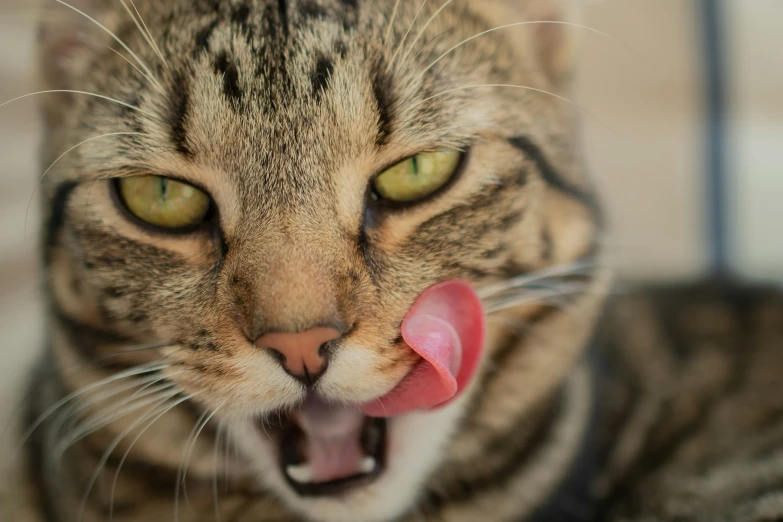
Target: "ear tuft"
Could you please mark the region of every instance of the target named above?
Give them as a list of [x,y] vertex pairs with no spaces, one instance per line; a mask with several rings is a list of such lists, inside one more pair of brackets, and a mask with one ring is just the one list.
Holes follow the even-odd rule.
[[536,25],[532,31],[532,44],[536,51],[539,64],[555,85],[561,85],[567,82],[571,75],[574,64],[575,44],[574,29],[564,24],[574,21],[576,8],[566,0],[526,0],[523,8],[526,19],[533,21],[554,22],[559,23],[544,23]]
[[530,24],[508,32],[508,38],[526,54],[529,50],[532,58],[551,84],[556,87],[564,85],[570,78],[574,63],[575,39],[576,31],[564,23],[575,22],[577,8],[574,0],[472,0],[475,4],[477,13],[482,14],[496,26],[519,22],[558,22],[550,23]]

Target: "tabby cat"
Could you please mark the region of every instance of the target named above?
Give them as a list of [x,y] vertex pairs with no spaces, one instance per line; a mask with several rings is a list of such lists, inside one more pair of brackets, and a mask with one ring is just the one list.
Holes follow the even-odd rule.
[[[47,522],[140,521],[312,522],[461,521],[783,521],[783,296],[770,290],[743,288],[722,281],[624,294],[605,306],[610,281],[601,261],[601,217],[580,160],[576,110],[566,99],[575,27],[554,0],[46,0],[40,41],[45,119],[43,248],[48,315],[48,347],[30,385],[27,422],[21,429],[2,520]],[[405,332],[408,313],[430,289],[459,280],[465,297],[479,299],[484,312],[466,336],[487,325],[479,366],[450,401],[386,416],[380,404],[426,363]],[[434,392],[424,385],[415,399]]]

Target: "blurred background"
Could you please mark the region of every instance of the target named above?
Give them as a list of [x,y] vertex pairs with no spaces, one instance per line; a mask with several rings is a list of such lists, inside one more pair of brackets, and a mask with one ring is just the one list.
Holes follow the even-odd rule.
[[[584,144],[589,165],[607,209],[610,231],[607,243],[613,263],[628,280],[666,280],[696,277],[719,265],[756,279],[783,279],[783,158],[783,0],[573,0],[581,6],[583,24],[612,35],[613,40],[586,32],[581,33],[578,82],[572,100],[594,116],[584,118]],[[12,392],[22,384],[28,363],[37,355],[43,333],[40,326],[41,306],[37,298],[37,197],[32,196],[41,170],[35,161],[40,131],[35,96],[0,108],[0,333],[3,361],[0,365],[0,421],[15,404]],[[34,0],[0,0],[0,103],[36,90],[34,75]]]

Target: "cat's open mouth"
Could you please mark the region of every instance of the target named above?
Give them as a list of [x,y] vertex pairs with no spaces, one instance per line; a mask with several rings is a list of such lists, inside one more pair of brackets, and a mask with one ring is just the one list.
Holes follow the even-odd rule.
[[288,482],[297,493],[304,496],[337,495],[370,483],[380,475],[384,468],[386,452],[387,420],[368,417],[356,406],[327,403],[314,394],[310,394],[303,404],[296,410],[284,416],[271,436],[278,445],[279,457],[282,472]]

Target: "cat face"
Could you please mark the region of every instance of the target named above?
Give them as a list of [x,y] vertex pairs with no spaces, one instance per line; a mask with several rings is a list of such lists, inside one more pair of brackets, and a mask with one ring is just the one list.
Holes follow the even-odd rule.
[[[51,88],[74,90],[49,102],[46,154],[49,163],[71,147],[46,176],[45,189],[49,212],[46,245],[51,292],[63,340],[55,352],[113,356],[119,366],[151,364],[236,441],[243,459],[236,472],[269,489],[297,512],[315,520],[389,520],[410,508],[428,476],[445,460],[460,419],[482,388],[480,376],[466,394],[445,408],[376,421],[359,414],[356,406],[380,399],[408,375],[420,359],[401,339],[400,324],[416,298],[435,283],[460,278],[479,288],[538,269],[574,261],[593,253],[595,216],[573,156],[571,107],[545,92],[561,86],[554,56],[560,49],[559,37],[532,26],[524,37],[499,31],[464,41],[503,22],[533,20],[549,12],[553,2],[517,2],[307,1],[136,1],[145,25],[134,24],[132,8],[84,0],[77,6],[103,22],[134,54],[60,5],[62,19],[44,23],[42,50],[55,59],[44,72]],[[487,342],[491,358],[504,334],[492,331]],[[73,334],[77,324],[98,333],[90,337]],[[510,316],[516,320],[532,312],[529,307]],[[155,350],[122,350],[152,344]],[[560,359],[573,360],[574,347]],[[578,323],[577,338],[588,328]]]

